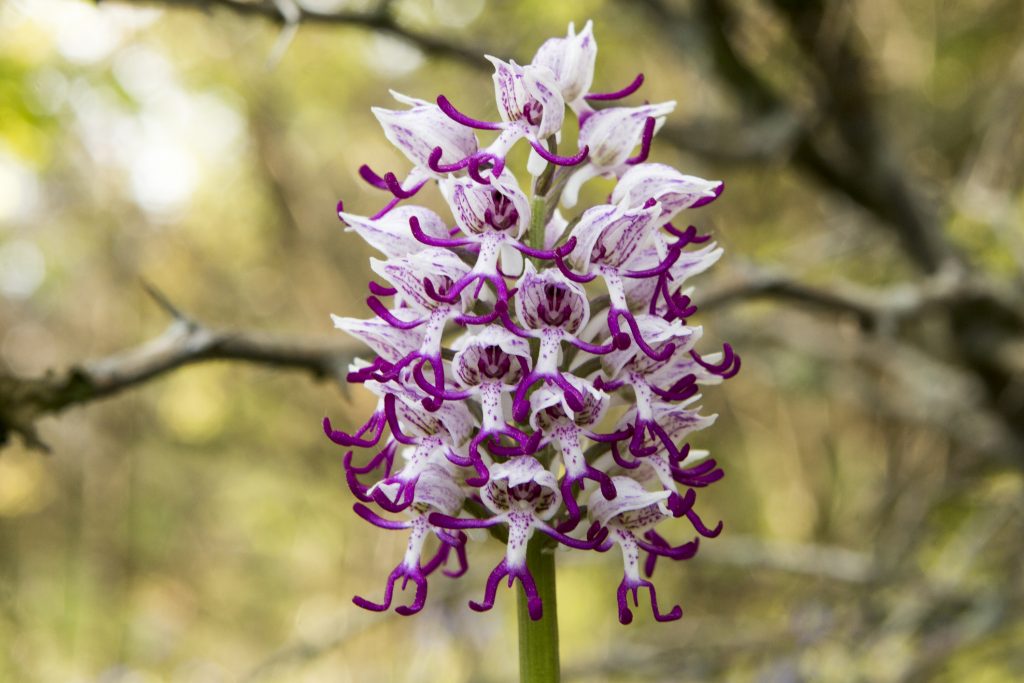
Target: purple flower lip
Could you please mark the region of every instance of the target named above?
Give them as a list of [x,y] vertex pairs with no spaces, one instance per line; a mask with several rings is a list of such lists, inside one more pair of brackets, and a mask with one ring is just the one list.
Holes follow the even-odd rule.
[[387,172],[384,177],[384,181],[387,189],[398,199],[407,199],[413,196],[423,187],[423,183],[418,184],[411,190],[404,190],[393,172]]
[[424,233],[417,218],[413,215],[409,221],[410,229],[413,236],[419,241],[428,246],[445,248],[465,246],[472,243],[472,240],[466,238],[456,239],[450,239],[438,238],[429,236]]
[[711,239],[711,235],[699,235],[696,227],[692,225],[688,226],[686,230],[680,230],[676,228],[669,222],[663,226],[669,233],[679,238],[683,246],[692,243],[698,244],[707,242]]

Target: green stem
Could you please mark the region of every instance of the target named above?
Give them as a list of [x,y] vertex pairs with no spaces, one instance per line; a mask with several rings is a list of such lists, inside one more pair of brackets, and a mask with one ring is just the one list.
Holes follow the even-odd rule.
[[559,683],[560,676],[554,548],[546,547],[543,538],[535,537],[529,542],[527,554],[527,566],[535,581],[543,606],[542,618],[534,622],[530,617],[524,591],[519,591],[518,600],[519,661],[521,683]]
[[[518,620],[520,683],[560,683],[560,674],[554,549],[546,544],[544,538],[536,536],[527,545],[527,567],[535,582],[543,607],[542,619],[535,621],[531,619],[524,590],[519,592],[517,614]],[[539,191],[531,200],[531,221],[526,238],[529,246],[541,250],[544,246],[545,222],[547,211],[547,197]]]
[[547,209],[547,198],[544,196],[534,196],[531,202],[531,221],[528,232],[527,237],[528,246],[537,249],[544,249],[545,220]]

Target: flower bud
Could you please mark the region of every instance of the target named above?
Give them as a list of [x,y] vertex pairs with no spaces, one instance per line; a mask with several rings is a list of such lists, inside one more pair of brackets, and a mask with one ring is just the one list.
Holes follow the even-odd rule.
[[592,22],[588,21],[580,33],[575,32],[574,24],[570,23],[567,36],[563,38],[551,38],[544,42],[536,53],[530,64],[547,67],[553,73],[560,92],[565,102],[572,103],[583,97],[590,89],[593,80],[597,46],[592,33]]

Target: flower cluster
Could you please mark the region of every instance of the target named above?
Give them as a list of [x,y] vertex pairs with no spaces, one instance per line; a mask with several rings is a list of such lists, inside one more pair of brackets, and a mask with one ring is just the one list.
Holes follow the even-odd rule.
[[[371,319],[333,317],[336,326],[365,343],[377,357],[354,364],[348,377],[380,397],[371,419],[350,435],[323,424],[330,439],[345,448],[378,449],[368,461],[357,465],[350,449],[343,460],[357,515],[382,528],[409,530],[406,555],[388,577],[382,603],[356,596],[355,603],[376,612],[390,609],[396,582],[415,584],[415,597],[395,611],[412,615],[424,606],[428,576],[441,567],[453,578],[466,572],[467,530],[486,528],[507,543],[506,555],[487,580],[483,601],[469,603],[477,612],[492,608],[500,581],[521,581],[533,619],[542,617],[542,605],[526,561],[527,544],[536,532],[567,548],[605,551],[618,544],[626,567],[617,595],[620,622],[630,623],[640,587],[648,589],[655,618],[664,622],[681,617],[679,606],[662,612],[649,578],[659,557],[687,559],[696,553],[699,539],[674,546],[655,529],[663,522],[684,517],[700,536],[715,537],[722,526],[707,527],[694,509],[696,490],[721,478],[722,471],[705,451],[691,450],[687,436],[715,421],[699,412],[700,385],[719,383],[739,371],[739,358],[727,344],[716,354],[697,353],[702,327],[686,324],[696,311],[685,283],[717,261],[723,251],[694,227],[678,228],[672,223],[681,212],[714,201],[724,186],[647,160],[653,137],[675,102],[616,108],[605,103],[629,96],[642,85],[642,75],[619,92],[591,93],[596,47],[589,21],[582,31],[544,42],[528,66],[492,58],[499,122],[470,119],[442,95],[433,103],[392,93],[406,109],[373,109],[387,137],[414,165],[404,179],[362,166],[361,178],[391,196],[384,208],[368,218],[338,209],[342,222],[384,255],[370,264],[380,281],[369,282]],[[584,183],[600,176],[618,181],[606,202],[566,219],[556,207],[573,208]],[[404,202],[435,182],[454,217],[454,227],[428,208]],[[532,147],[526,170],[530,194],[506,165],[506,154],[522,138]],[[578,150],[569,156],[558,155],[568,108],[578,121]],[[476,131],[494,131],[491,143],[483,146]]]

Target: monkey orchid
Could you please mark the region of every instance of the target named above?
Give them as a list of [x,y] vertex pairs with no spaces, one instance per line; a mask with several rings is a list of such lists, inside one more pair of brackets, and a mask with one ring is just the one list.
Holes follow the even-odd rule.
[[[554,548],[576,551],[622,549],[625,571],[617,591],[618,619],[630,624],[640,589],[647,590],[656,621],[678,620],[682,609],[661,610],[650,576],[657,558],[685,560],[697,553],[697,539],[674,547],[661,532],[677,523],[707,539],[721,532],[721,522],[709,529],[696,510],[697,491],[719,480],[724,472],[705,450],[691,449],[691,439],[716,420],[695,407],[702,390],[737,374],[740,358],[727,343],[714,353],[699,352],[706,328],[690,323],[697,313],[691,281],[721,258],[722,249],[690,224],[701,214],[687,213],[718,198],[724,186],[648,160],[656,131],[674,108],[674,102],[607,107],[604,103],[628,97],[642,85],[642,75],[619,91],[592,93],[597,45],[589,22],[579,31],[546,41],[526,66],[492,57],[497,112],[490,121],[469,118],[442,95],[433,102],[395,94],[406,109],[373,109],[387,137],[414,166],[403,178],[361,167],[362,179],[390,196],[383,208],[366,216],[339,209],[341,221],[378,251],[366,301],[370,318],[334,317],[335,326],[366,344],[370,357],[352,364],[347,378],[377,396],[377,407],[363,425],[348,431],[324,419],[324,431],[343,451],[344,472],[359,516],[381,528],[408,532],[408,551],[387,579],[381,603],[355,597],[356,605],[375,611],[419,612],[426,601],[428,575],[445,566],[452,577],[465,573],[470,537],[504,540],[503,558],[487,578],[481,600],[468,603],[477,612],[493,608],[501,581],[523,587],[523,629],[541,629],[530,647],[543,649],[551,642]],[[576,211],[580,187],[599,175],[616,181],[605,203]],[[404,202],[436,185],[443,214]],[[522,138],[532,147],[524,169],[506,163],[507,152]],[[556,147],[562,139],[579,139],[579,150],[563,157]],[[405,602],[394,595],[408,586],[413,595]]]

